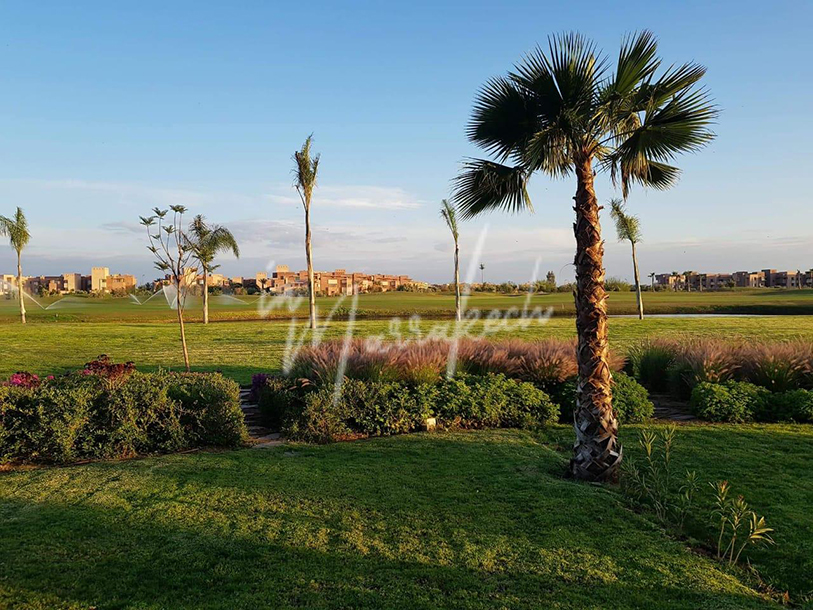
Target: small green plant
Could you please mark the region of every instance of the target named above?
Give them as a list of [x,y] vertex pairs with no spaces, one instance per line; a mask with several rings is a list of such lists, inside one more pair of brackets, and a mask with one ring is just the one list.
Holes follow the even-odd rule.
[[715,502],[712,517],[719,529],[716,551],[717,558],[731,565],[737,564],[745,548],[751,546],[770,546],[776,544],[770,535],[774,530],[768,527],[765,518],[752,511],[742,495],[734,499],[729,497],[730,487],[727,481],[720,481],[715,483],[710,483],[713,490]]
[[648,428],[641,431],[639,443],[644,451],[644,462],[640,466],[633,460],[626,460],[622,466],[624,474],[623,482],[628,493],[639,502],[649,506],[653,509],[659,521],[665,524],[672,523],[681,528],[690,507],[697,487],[695,474],[687,472],[686,481],[677,492],[673,489],[673,478],[671,470],[671,455],[677,427],[671,425],[658,432]]

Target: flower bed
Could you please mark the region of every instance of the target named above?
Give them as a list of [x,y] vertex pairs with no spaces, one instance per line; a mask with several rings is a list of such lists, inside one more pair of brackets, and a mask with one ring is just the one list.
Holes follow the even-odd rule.
[[66,463],[88,459],[130,457],[144,454],[169,452],[204,446],[237,446],[248,438],[239,401],[239,385],[217,374],[179,373],[140,373],[130,365],[117,365],[101,359],[91,363],[82,371],[40,381],[29,375],[27,384],[14,383],[13,379],[0,387],[0,463],[17,462]]

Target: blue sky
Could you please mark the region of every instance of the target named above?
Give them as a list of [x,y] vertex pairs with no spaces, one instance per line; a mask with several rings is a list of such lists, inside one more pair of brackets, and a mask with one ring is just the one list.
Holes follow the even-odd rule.
[[[1,2],[0,13],[0,214],[22,205],[31,221],[33,238],[25,260],[28,274],[86,271],[95,263],[147,278],[155,275],[136,218],[154,206],[177,202],[235,230],[243,246],[243,260],[222,259],[224,272],[252,274],[274,261],[302,268],[302,212],[291,185],[291,155],[311,131],[323,159],[313,210],[316,267],[406,273],[431,281],[448,280],[451,246],[437,210],[463,157],[479,154],[465,139],[464,130],[476,90],[491,76],[503,73],[550,33],[579,30],[614,57],[624,33],[647,27],[657,33],[664,63],[696,61],[709,67],[705,82],[721,109],[716,141],[703,152],[679,159],[685,175],[671,192],[634,190],[628,207],[641,217],[646,242],[640,248],[642,272],[693,269],[708,271],[813,267],[813,212],[806,177],[811,165],[813,71],[811,67],[813,2],[589,2],[578,4],[535,2],[469,3],[334,3],[74,2]],[[532,273],[536,260],[562,278],[572,277],[572,182],[536,176],[530,189],[537,213],[518,216],[493,215],[463,226],[463,264],[485,262],[487,279],[524,281]],[[628,247],[616,243],[609,218],[604,219],[607,275],[630,277]],[[12,271],[12,252],[0,245],[0,270]],[[615,194],[604,177],[597,182],[602,202]],[[473,260],[475,242],[487,226],[482,253]]]

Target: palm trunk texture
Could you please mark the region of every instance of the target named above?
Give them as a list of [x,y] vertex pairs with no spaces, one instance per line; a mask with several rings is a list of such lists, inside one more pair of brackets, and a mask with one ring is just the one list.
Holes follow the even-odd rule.
[[594,178],[591,159],[587,158],[576,165],[577,185],[574,208],[576,215],[574,230],[577,246],[575,262],[576,274],[576,309],[578,380],[574,424],[576,436],[569,472],[575,478],[591,481],[615,481],[622,456],[622,450],[617,438],[617,422],[612,408],[611,373],[608,361],[608,349],[605,280],[603,265],[603,246],[599,218],[599,208],[594,188]]
[[209,307],[208,284],[208,273],[206,268],[204,266],[203,273],[203,320],[204,324],[209,324]]
[[459,272],[459,248],[456,240],[455,243],[454,268],[455,294],[456,321],[460,321],[462,318],[461,306],[460,299]]
[[309,324],[311,329],[316,329],[315,285],[312,259],[311,232],[309,210],[309,204],[305,210],[305,235],[306,257],[308,275],[309,297]]
[[638,314],[641,321],[644,317],[644,313],[639,273],[636,250],[635,246],[635,242],[631,242],[634,271],[634,277],[637,299]]
[[26,324],[26,311],[24,301],[23,281],[22,276],[21,255],[19,251],[17,254],[17,282],[19,301],[21,320],[21,324]]

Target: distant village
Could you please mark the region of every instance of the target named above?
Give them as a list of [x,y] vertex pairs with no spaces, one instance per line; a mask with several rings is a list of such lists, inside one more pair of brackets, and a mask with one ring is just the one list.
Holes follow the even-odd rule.
[[692,271],[677,273],[653,274],[653,288],[684,291],[720,290],[730,288],[796,288],[813,287],[813,270],[805,271],[778,271],[774,269],[765,269],[751,272],[739,271],[732,273],[700,273]]
[[[70,294],[103,294],[122,295],[135,292],[139,287],[135,276],[126,274],[111,274],[109,267],[93,267],[90,274],[70,273],[54,276],[23,276],[22,281],[24,291],[30,294],[43,295]],[[314,271],[316,292],[325,296],[349,295],[410,289],[415,290],[428,289],[428,283],[416,281],[406,275],[368,274],[337,269],[329,272]],[[206,282],[210,290],[215,289],[236,293],[269,293],[283,295],[295,295],[307,292],[308,274],[306,270],[291,271],[287,265],[278,265],[273,272],[258,272],[252,277],[230,277],[215,273],[208,274]],[[184,285],[191,290],[203,291],[204,276],[194,266],[185,270]],[[4,274],[0,278],[0,296],[17,290],[17,275]],[[153,292],[171,283],[170,277],[166,276],[141,287]]]

